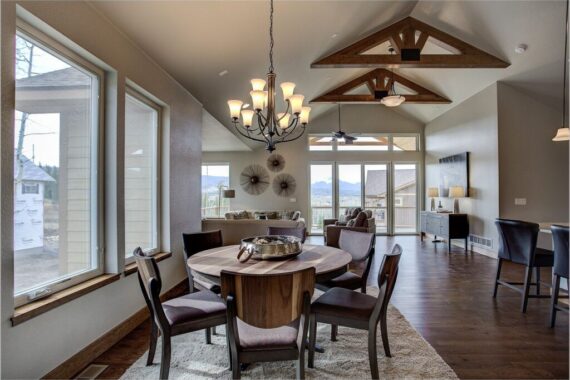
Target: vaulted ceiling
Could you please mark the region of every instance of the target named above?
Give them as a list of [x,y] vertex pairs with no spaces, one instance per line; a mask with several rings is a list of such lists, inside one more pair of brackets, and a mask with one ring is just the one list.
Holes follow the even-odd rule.
[[[371,70],[364,68],[311,68],[311,63],[359,40],[406,17],[411,16],[512,64],[507,68],[466,69],[414,68],[397,69],[396,73],[452,101],[448,104],[403,104],[396,111],[426,123],[493,83],[502,80],[560,109],[562,97],[562,77],[565,3],[561,1],[310,1],[284,1],[275,2],[275,63],[278,82],[289,81],[297,83],[297,91],[312,99]],[[136,2],[98,1],[91,3],[201,101],[208,112],[227,127],[231,127],[226,100],[239,99],[249,102],[250,78],[265,77],[268,65],[267,53],[268,1],[142,1]],[[333,105],[314,103],[312,117],[317,117]],[[514,48],[521,43],[529,46],[524,54],[516,54]]]

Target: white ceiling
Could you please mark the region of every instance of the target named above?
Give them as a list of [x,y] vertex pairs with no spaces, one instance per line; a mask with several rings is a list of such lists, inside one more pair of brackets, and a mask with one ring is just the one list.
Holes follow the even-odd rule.
[[[279,81],[292,81],[298,84],[296,91],[310,99],[368,71],[368,69],[310,69],[312,62],[400,19],[410,15],[511,63],[508,69],[399,69],[398,73],[452,100],[450,105],[423,105],[405,104],[396,111],[426,123],[498,80],[502,80],[561,109],[565,2],[561,1],[314,1],[284,1],[275,2],[275,66]],[[268,1],[98,1],[91,4],[98,9],[202,102],[205,108],[218,120],[231,129],[227,99],[241,99],[249,103],[250,78],[265,77],[268,65],[268,19]],[[332,105],[314,103],[312,116],[316,117]],[[520,42],[528,45],[528,51],[520,56],[513,50]],[[229,72],[223,76],[217,75],[225,69]]]

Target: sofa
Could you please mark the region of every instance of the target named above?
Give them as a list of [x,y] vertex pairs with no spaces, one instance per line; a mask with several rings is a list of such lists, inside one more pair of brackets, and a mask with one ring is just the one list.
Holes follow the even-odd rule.
[[[301,228],[305,228],[305,220],[301,217],[299,212],[265,211],[233,211],[235,212],[226,213],[225,218],[207,218],[202,220],[202,231],[222,230],[223,244],[226,245],[240,244],[241,240],[246,237],[265,235],[268,227]],[[288,215],[292,216],[289,219]]]
[[358,208],[347,208],[344,214],[339,217],[341,218],[329,219],[324,219],[323,225],[324,238],[326,246],[338,247],[341,230],[347,230],[372,233],[376,234],[376,223],[371,210],[363,210],[357,207]]

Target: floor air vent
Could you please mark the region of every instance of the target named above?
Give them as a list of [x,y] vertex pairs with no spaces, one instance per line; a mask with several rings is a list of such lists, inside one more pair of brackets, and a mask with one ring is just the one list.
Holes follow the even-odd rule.
[[78,375],[75,379],[82,380],[92,379],[96,379],[108,366],[109,365],[95,364],[91,364]]
[[493,246],[493,242],[491,239],[475,235],[469,235],[469,239],[470,243],[487,248],[492,248]]

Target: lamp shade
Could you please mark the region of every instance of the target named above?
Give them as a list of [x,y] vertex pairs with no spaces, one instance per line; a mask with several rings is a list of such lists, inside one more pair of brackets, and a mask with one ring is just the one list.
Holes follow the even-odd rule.
[[401,95],[391,95],[382,98],[381,101],[382,104],[388,107],[396,107],[400,105],[405,102],[405,97]]
[[228,190],[223,190],[223,198],[235,198],[235,190],[233,189],[226,189]]
[[437,187],[432,187],[428,188],[428,197],[439,197],[439,191]]
[[284,100],[288,100],[293,94],[295,86],[295,84],[291,82],[285,82],[280,85],[280,86],[282,90]]
[[306,107],[302,107],[302,111],[300,115],[300,120],[302,124],[308,124],[309,120],[309,116],[311,109],[311,107],[305,106]]
[[230,100],[227,102],[230,109],[230,113],[232,118],[237,120],[239,117],[243,102],[239,100]]
[[450,186],[449,191],[449,197],[452,198],[461,198],[465,197],[465,191],[464,187],[460,186]]
[[570,129],[562,127],[558,129],[556,135],[552,140],[553,141],[569,141],[570,139]]

